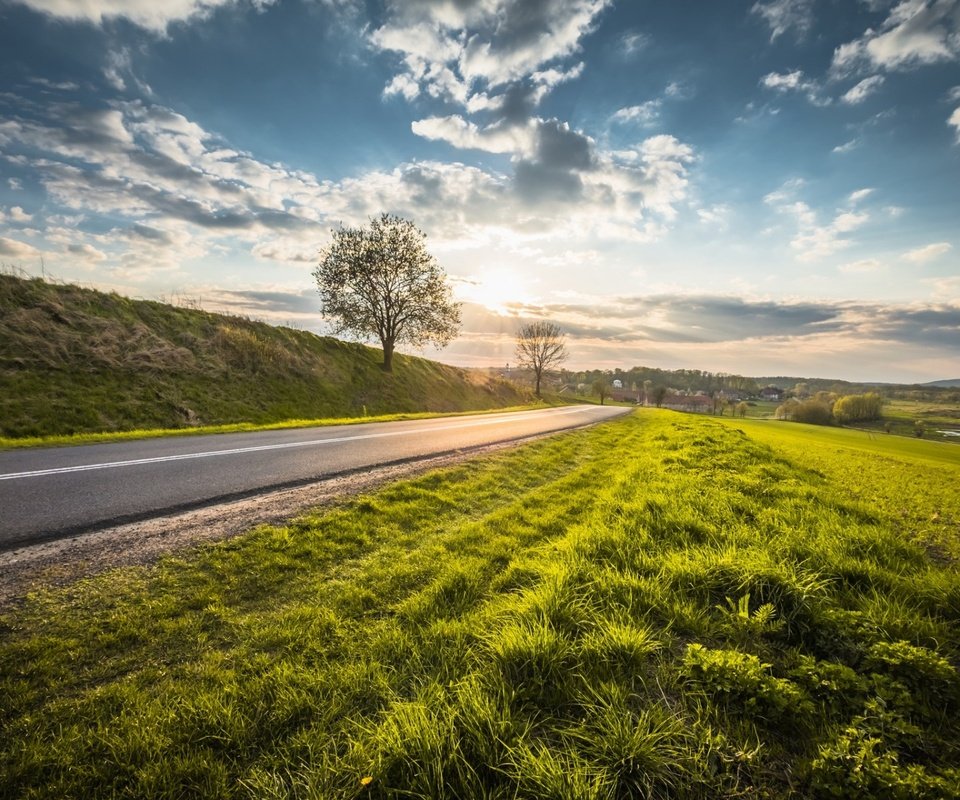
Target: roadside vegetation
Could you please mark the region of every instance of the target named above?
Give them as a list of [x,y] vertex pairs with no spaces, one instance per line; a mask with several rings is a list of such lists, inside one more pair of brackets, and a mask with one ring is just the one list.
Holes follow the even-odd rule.
[[[280,527],[262,527],[240,538],[164,560],[154,568],[118,571],[58,592],[38,592],[0,620],[0,795],[21,797],[672,798],[757,797],[960,798],[960,576],[955,565],[960,511],[948,491],[960,483],[960,448],[876,435],[866,450],[843,444],[817,455],[807,435],[855,435],[855,431],[703,417],[644,408],[623,420],[560,436],[399,484]],[[915,521],[937,517],[950,544],[934,551]],[[871,490],[852,496],[855,473]]]
[[261,425],[288,420],[355,417],[418,412],[452,412],[518,406],[531,400],[531,393],[491,376],[444,365],[421,358],[396,355],[393,373],[384,373],[378,349],[241,318],[148,301],[141,301],[78,287],[0,274],[0,436],[12,438],[151,429],[192,428],[246,423]]

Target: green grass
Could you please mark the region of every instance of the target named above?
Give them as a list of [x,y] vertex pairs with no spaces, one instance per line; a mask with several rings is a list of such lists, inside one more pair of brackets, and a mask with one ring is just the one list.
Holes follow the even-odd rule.
[[245,319],[107,294],[71,285],[59,285],[0,274],[0,435],[9,439],[142,430],[229,426],[238,423],[262,425],[286,421],[428,412],[439,413],[481,410],[529,403],[531,393],[498,379],[411,356],[397,355],[392,375],[381,371],[382,354],[378,349]]
[[825,478],[848,498],[871,512],[880,512],[899,523],[904,534],[960,562],[960,447],[953,443],[902,437],[859,430],[774,421],[727,420],[723,423],[740,429],[798,463],[804,464]]
[[[163,560],[156,568],[117,571],[58,592],[36,594],[0,621],[0,794],[13,797],[286,797],[471,798],[960,797],[960,575],[953,564],[934,561],[894,510],[849,497],[849,483],[811,462],[809,441],[760,442],[765,426],[643,409],[621,421],[560,436],[394,486],[280,527],[262,527],[240,538]],[[918,513],[931,514],[940,480],[960,478],[960,465],[890,452],[862,454],[897,470],[875,473],[878,497],[906,478],[931,490],[914,498]]]

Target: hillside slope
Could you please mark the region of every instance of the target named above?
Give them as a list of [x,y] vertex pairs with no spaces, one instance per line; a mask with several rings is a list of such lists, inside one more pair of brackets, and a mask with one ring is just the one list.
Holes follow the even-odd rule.
[[380,370],[381,353],[377,349],[240,318],[128,298],[74,286],[0,275],[0,436],[27,436],[240,422],[265,423],[284,419],[334,417],[397,412],[478,410],[520,404],[530,399],[515,387],[495,379],[420,358],[397,355],[393,375]]

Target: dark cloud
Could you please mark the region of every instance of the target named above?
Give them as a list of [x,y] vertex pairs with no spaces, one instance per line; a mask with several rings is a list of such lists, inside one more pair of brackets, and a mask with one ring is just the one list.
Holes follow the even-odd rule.
[[569,326],[571,335],[606,338],[616,341],[646,340],[667,343],[698,343],[742,342],[752,339],[782,337],[786,340],[828,334],[942,347],[953,345],[960,351],[960,307],[953,305],[930,305],[921,307],[889,306],[878,304],[753,301],[734,297],[667,295],[618,298],[607,304],[554,304],[535,307],[518,305],[514,310],[520,315],[580,321]]
[[304,290],[300,292],[259,291],[252,290],[248,291],[226,291],[217,293],[214,298],[215,302],[224,307],[240,309],[255,314],[264,314],[270,316],[277,316],[285,314],[317,314],[319,319],[320,302],[318,293],[314,290]]
[[541,121],[537,131],[536,160],[540,163],[549,167],[583,171],[592,169],[596,163],[591,140],[584,135],[571,129],[568,124],[555,119]]

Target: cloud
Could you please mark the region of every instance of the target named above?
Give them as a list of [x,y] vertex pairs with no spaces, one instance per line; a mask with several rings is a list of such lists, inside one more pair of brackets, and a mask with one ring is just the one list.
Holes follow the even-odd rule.
[[862,80],[840,97],[840,101],[845,104],[854,105],[861,103],[878,90],[885,81],[884,77],[880,75],[875,75]]
[[659,117],[662,104],[662,100],[658,99],[653,99],[637,105],[621,108],[612,115],[611,119],[616,122],[637,122],[642,125],[650,125],[657,121]]
[[833,148],[831,152],[839,154],[843,154],[848,153],[858,148],[861,144],[861,139],[857,137]]
[[868,258],[846,263],[837,267],[838,271],[845,273],[864,273],[877,271],[882,265],[880,261],[874,258]]
[[[853,241],[846,235],[865,225],[871,217],[865,212],[859,212],[840,210],[836,212],[831,222],[825,225],[818,223],[818,214],[804,202],[796,199],[796,193],[804,184],[799,181],[789,181],[779,189],[765,196],[764,201],[779,213],[794,218],[797,225],[797,232],[790,242],[790,247],[799,252],[797,258],[801,261],[813,261],[830,255],[851,245]],[[849,199],[853,202],[867,196],[860,190],[851,194]]]
[[902,254],[901,258],[912,263],[921,264],[934,260],[947,253],[952,249],[952,244],[945,242],[934,243],[911,250]]
[[4,212],[0,208],[0,221],[7,220],[14,223],[23,224],[31,222],[34,216],[26,212],[19,206],[15,206],[10,208],[8,212]]
[[762,17],[771,29],[770,42],[774,41],[781,35],[792,29],[796,30],[798,38],[805,36],[813,25],[812,0],[768,0],[768,2],[757,2],[751,7],[751,12]]
[[[123,18],[143,28],[159,33],[164,33],[170,24],[208,17],[215,9],[241,4],[241,0],[164,0],[160,3],[155,0],[84,0],[80,2],[73,0],[13,0],[38,12],[58,18],[101,25],[118,18]],[[271,4],[273,0],[251,0],[250,5],[259,9]]]
[[402,59],[402,74],[432,96],[448,99],[465,106],[475,85],[488,90],[530,78],[554,86],[562,72],[553,73],[544,68],[577,52],[582,38],[592,30],[609,0],[544,0],[534,3],[523,0],[478,0],[474,2],[438,2],[415,0],[388,4],[388,20],[370,33],[369,42],[378,49],[397,53]]
[[75,244],[68,245],[66,249],[69,254],[85,262],[98,262],[103,261],[107,258],[106,254],[95,247],[87,243]]
[[960,143],[960,107],[957,107],[948,119],[948,125],[953,126],[956,130],[957,142]]
[[856,190],[849,195],[848,200],[851,204],[855,204],[869,196],[875,191],[873,188],[864,188],[862,189]]
[[902,305],[863,302],[781,301],[720,295],[667,293],[635,297],[583,297],[579,302],[516,306],[514,310],[522,317],[554,319],[572,334],[571,346],[576,347],[578,338],[604,338],[613,343],[674,343],[684,345],[750,344],[775,343],[782,347],[789,341],[802,348],[804,341],[822,342],[828,337],[836,342],[870,340],[941,346],[960,332],[960,306],[948,303]]
[[482,128],[458,115],[452,115],[445,117],[434,117],[412,122],[411,128],[414,134],[430,140],[446,142],[459,149],[475,149],[493,153],[530,153],[534,149],[537,133],[536,124],[518,125],[496,124]]
[[0,256],[20,258],[36,256],[42,254],[36,247],[21,241],[4,237],[0,237]]
[[629,31],[623,33],[620,37],[618,43],[618,50],[626,57],[631,57],[644,49],[650,45],[652,41],[652,37],[646,33],[635,31]]
[[803,93],[812,104],[820,106],[829,105],[832,99],[822,96],[820,85],[815,81],[806,77],[802,70],[797,69],[786,73],[776,73],[772,72],[765,75],[760,79],[760,86],[780,93],[797,92]]
[[837,47],[834,53],[831,68],[836,75],[866,68],[894,70],[954,60],[960,57],[960,2],[956,0],[902,0],[893,7],[884,21],[877,29],[870,28],[860,37]]

